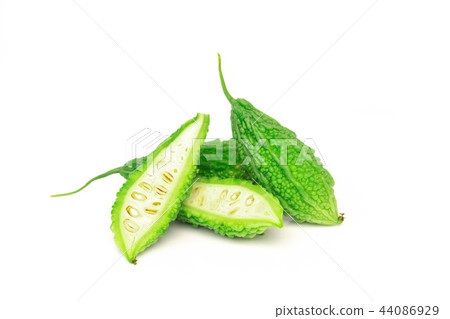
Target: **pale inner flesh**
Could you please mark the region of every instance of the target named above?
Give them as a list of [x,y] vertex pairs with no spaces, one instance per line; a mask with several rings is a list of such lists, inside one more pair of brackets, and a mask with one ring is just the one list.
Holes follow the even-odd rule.
[[259,194],[244,187],[235,185],[228,185],[205,183],[199,181],[194,184],[191,195],[182,204],[206,211],[210,213],[231,219],[250,219],[265,220],[276,223],[279,222],[267,200]]
[[120,219],[123,240],[127,248],[131,246],[141,238],[171,207],[174,203],[168,201],[175,185],[177,185],[186,165],[192,165],[193,160],[190,156],[194,144],[195,138],[198,134],[200,125],[191,124],[164,150],[163,150],[154,158],[153,162],[149,162],[147,169],[128,191],[121,210]]

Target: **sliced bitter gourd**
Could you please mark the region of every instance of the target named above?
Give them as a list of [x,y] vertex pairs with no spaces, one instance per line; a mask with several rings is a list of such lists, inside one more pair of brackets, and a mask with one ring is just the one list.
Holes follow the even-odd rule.
[[283,224],[282,218],[283,210],[278,200],[258,185],[254,185],[249,181],[234,179],[224,179],[212,178],[210,179],[200,178],[194,185],[190,196],[184,201],[177,219],[198,226],[203,226],[213,230],[217,233],[231,237],[242,237],[251,238],[258,234],[262,234],[267,229],[274,226],[282,228]]
[[189,195],[194,177],[197,169],[195,165],[200,155],[200,145],[206,136],[209,123],[209,115],[198,114],[196,118],[190,120],[183,125],[148,156],[146,162],[131,174],[118,193],[117,198],[112,210],[112,223],[111,228],[114,234],[116,243],[129,261],[133,262],[138,254],[153,243],[166,231],[169,224],[176,217],[182,201]]

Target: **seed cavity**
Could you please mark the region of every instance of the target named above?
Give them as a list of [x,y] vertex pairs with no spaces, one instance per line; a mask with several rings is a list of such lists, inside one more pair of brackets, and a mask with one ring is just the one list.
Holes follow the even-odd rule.
[[152,209],[146,208],[145,211],[147,214],[154,215],[156,214],[158,210],[154,209]]
[[147,196],[141,193],[137,192],[133,192],[131,195],[132,198],[139,201],[143,201],[147,199]]
[[246,200],[245,204],[246,206],[250,206],[254,203],[255,199],[253,195],[250,195]]
[[165,187],[161,185],[159,185],[155,187],[156,191],[157,194],[163,196],[161,195],[165,195],[168,191],[169,190]]
[[126,230],[132,233],[136,233],[139,229],[139,227],[137,223],[129,219],[125,219],[123,222],[123,224]]
[[228,190],[223,190],[220,195],[220,199],[223,200],[227,197],[228,193]]
[[145,190],[149,192],[153,191],[152,190],[152,186],[146,182],[142,182],[137,185],[139,186]]
[[200,201],[199,205],[202,206],[204,205],[205,200],[205,196],[202,196],[200,200]]
[[140,214],[138,210],[131,206],[128,206],[126,209],[127,212],[130,217],[135,217],[133,218],[140,216]]
[[167,171],[163,173],[162,176],[163,181],[165,181],[167,183],[171,183],[174,179],[173,175],[169,172]]
[[231,199],[233,200],[237,200],[239,197],[241,193],[239,190],[238,192],[236,192],[231,195]]

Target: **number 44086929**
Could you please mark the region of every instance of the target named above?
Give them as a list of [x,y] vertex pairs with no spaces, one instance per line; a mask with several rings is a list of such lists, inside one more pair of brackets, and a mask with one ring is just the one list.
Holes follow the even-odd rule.
[[393,306],[385,307],[387,306],[382,306],[379,311],[381,314],[386,315],[406,315],[429,316],[433,316],[438,315],[439,311],[439,307],[437,306]]

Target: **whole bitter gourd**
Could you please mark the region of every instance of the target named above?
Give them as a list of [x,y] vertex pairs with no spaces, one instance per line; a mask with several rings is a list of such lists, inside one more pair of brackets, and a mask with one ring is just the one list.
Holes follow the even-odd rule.
[[284,127],[274,119],[256,108],[249,102],[243,99],[234,99],[229,93],[226,87],[221,68],[221,60],[219,54],[219,73],[223,91],[231,105],[231,120],[233,136],[237,141],[237,151],[239,161],[248,161],[247,169],[251,177],[279,199],[284,208],[286,213],[292,216],[299,223],[304,222],[327,225],[338,224],[344,219],[338,214],[336,201],[333,188],[335,182],[328,171],[324,168],[319,159],[314,156],[314,151],[299,140],[294,132]]
[[198,114],[195,118],[188,121],[184,124],[174,133],[157,147],[155,151],[148,155],[147,160],[131,174],[118,193],[117,198],[112,210],[112,229],[116,243],[130,262],[135,261],[136,256],[166,232],[170,222],[176,218],[182,202],[189,195],[197,169],[194,164],[200,156],[200,145],[206,136],[209,123],[209,115]]
[[203,226],[213,230],[217,233],[231,237],[240,237],[251,238],[258,234],[262,234],[267,229],[275,226],[281,228],[283,225],[282,217],[283,213],[282,207],[277,199],[261,187],[253,184],[249,181],[236,179],[200,178],[193,186],[192,191],[190,196],[184,200],[177,219],[195,226]]

